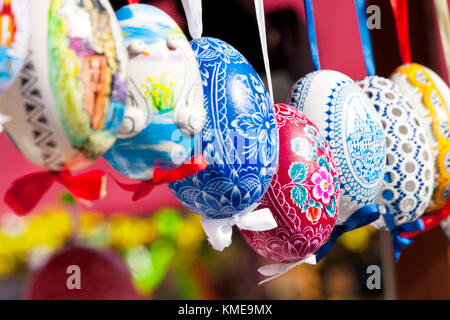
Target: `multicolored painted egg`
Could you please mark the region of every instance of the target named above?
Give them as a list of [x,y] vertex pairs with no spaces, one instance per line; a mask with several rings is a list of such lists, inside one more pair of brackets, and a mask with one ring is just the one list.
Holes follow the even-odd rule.
[[14,81],[23,65],[27,52],[30,33],[29,18],[29,0],[0,0],[0,94],[4,92]]
[[[419,115],[409,102],[409,100],[392,81],[376,76],[372,76],[358,82],[371,101],[381,120],[386,142],[386,168],[382,186],[376,202],[387,207],[389,213],[393,215],[397,225],[414,221],[424,213],[429,204],[433,192],[434,176],[434,163],[431,148],[431,144],[426,133],[426,130]],[[386,228],[384,219],[380,218],[371,225],[379,228]]]
[[278,227],[272,230],[255,232],[244,230],[240,230],[245,239],[256,252],[264,257],[283,263],[290,263],[301,260],[314,253],[326,242],[336,222],[340,193],[337,169],[331,150],[315,125],[302,112],[295,108],[284,104],[276,104],[275,107],[280,139],[280,158],[277,172],[274,177],[268,190],[261,201],[260,208],[269,208],[277,222]]
[[338,168],[341,191],[340,208],[338,218],[338,223],[342,223],[358,209],[374,202],[381,187],[385,166],[386,153],[384,137],[381,124],[372,104],[360,87],[355,84],[353,80],[341,73],[329,70],[322,70],[308,74],[295,84],[288,95],[287,103],[304,112],[317,126],[332,150]]
[[189,209],[205,217],[217,219],[228,218],[251,209],[254,204],[258,203],[270,185],[278,159],[278,131],[274,109],[263,83],[254,69],[238,51],[228,44],[215,38],[204,37],[192,41],[191,45],[197,57],[202,78],[207,118],[199,146],[209,167],[193,176],[168,185],[175,196]]
[[122,8],[116,13],[124,35],[129,56],[128,71],[128,99],[123,123],[119,133],[119,138],[109,152],[105,154],[105,159],[118,171],[134,179],[141,180],[153,179],[154,168],[170,170],[184,162],[192,155],[194,134],[202,130],[206,117],[206,113],[203,107],[203,89],[197,62],[193,51],[187,39],[180,28],[167,14],[155,7],[143,4],[134,4]]
[[424,123],[425,127],[426,133],[432,144],[433,158],[435,161],[435,185],[431,203],[428,211],[433,211],[443,207],[450,198],[450,92],[449,88],[441,78],[435,73],[429,69],[416,63],[399,66],[391,76],[391,80],[399,86],[404,95],[408,97],[411,104],[418,114]]
[[126,95],[126,55],[119,26],[108,1],[100,0],[71,1],[67,0],[46,0],[44,1],[30,1],[32,35],[30,42],[30,50],[23,68],[17,80],[0,98],[0,111],[14,119],[5,125],[8,134],[23,154],[32,162],[51,171],[78,170],[85,168],[110,148],[114,143],[123,118]]

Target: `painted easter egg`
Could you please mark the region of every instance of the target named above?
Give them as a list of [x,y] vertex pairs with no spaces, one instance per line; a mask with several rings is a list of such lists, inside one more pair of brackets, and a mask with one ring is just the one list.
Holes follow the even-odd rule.
[[31,23],[32,33],[30,41],[30,50],[24,66],[15,82],[0,98],[0,111],[14,119],[5,125],[7,133],[23,154],[32,162],[51,171],[76,170],[85,168],[110,148],[114,143],[123,118],[126,96],[126,66],[127,58],[119,25],[108,1],[104,0],[45,0],[43,1],[30,1]]
[[24,62],[27,52],[30,33],[29,18],[29,0],[0,0],[0,94],[6,90],[13,82],[18,74]]
[[336,222],[339,203],[339,185],[337,169],[331,150],[317,128],[302,112],[295,108],[284,104],[275,104],[277,122],[279,127],[280,153],[279,165],[270,186],[261,201],[260,208],[269,208],[277,222],[278,227],[272,230],[255,232],[244,230],[240,230],[245,239],[257,253],[267,258],[284,263],[291,263],[302,259],[314,253],[326,242]]
[[118,171],[134,179],[141,180],[153,179],[153,172],[155,168],[170,170],[186,161],[192,154],[194,134],[202,130],[206,117],[206,113],[203,107],[203,88],[197,62],[193,51],[187,39],[180,28],[167,14],[155,7],[143,4],[135,4],[121,8],[116,14],[125,37],[125,45],[129,53],[128,74],[128,91],[127,106],[119,137],[115,144],[105,155],[105,159]]
[[338,168],[341,192],[340,207],[338,218],[338,223],[343,222],[358,209],[373,203],[380,189],[384,173],[386,154],[385,143],[381,124],[372,104],[360,87],[355,84],[353,80],[341,73],[329,70],[322,70],[308,74],[295,84],[288,95],[287,103],[304,112],[317,126],[332,150]]
[[169,185],[175,196],[189,209],[203,216],[216,219],[227,218],[250,209],[259,201],[269,186],[275,170],[278,159],[278,132],[274,109],[263,83],[251,65],[238,51],[228,44],[215,38],[204,37],[191,41],[191,45],[197,57],[203,82],[204,97],[207,114],[206,124],[202,131],[202,137],[198,144],[208,164],[208,168],[192,176]]
[[[409,102],[409,100],[392,81],[381,77],[373,76],[358,82],[371,101],[381,120],[386,143],[386,168],[382,186],[376,202],[387,207],[388,211],[393,215],[397,225],[414,221],[424,213],[429,204],[433,192],[434,176],[434,163],[430,143],[424,126],[419,115]],[[379,228],[385,228],[384,218],[380,218],[371,225]]]
[[435,161],[435,182],[434,191],[429,209],[429,211],[433,211],[444,206],[450,198],[450,92],[449,88],[439,76],[429,69],[419,64],[412,63],[398,67],[391,76],[391,80],[398,85],[403,94],[408,97],[409,101],[424,123],[425,127],[426,133],[431,142],[433,154],[433,158]]

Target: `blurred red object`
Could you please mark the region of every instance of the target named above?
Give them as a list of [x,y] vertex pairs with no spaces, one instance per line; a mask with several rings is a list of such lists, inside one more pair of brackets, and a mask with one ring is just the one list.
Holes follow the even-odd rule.
[[[142,300],[143,298],[134,288],[131,275],[126,266],[120,258],[112,254],[102,252],[92,249],[80,247],[70,247],[57,253],[42,267],[32,274],[26,286],[22,297],[27,300]],[[80,289],[69,289],[69,285],[77,283],[69,277],[76,276],[75,271],[69,267],[74,266],[79,269]]]

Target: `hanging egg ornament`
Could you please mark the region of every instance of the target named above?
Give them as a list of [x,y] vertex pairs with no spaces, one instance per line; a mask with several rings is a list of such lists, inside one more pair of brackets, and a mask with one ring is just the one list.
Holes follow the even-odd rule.
[[23,65],[27,52],[30,33],[29,16],[29,0],[0,0],[0,94],[2,94],[14,81]]
[[42,1],[30,1],[31,23],[32,32],[29,53],[17,80],[0,98],[0,111],[14,119],[5,125],[7,133],[25,157],[35,164],[51,171],[80,170],[91,164],[114,144],[123,117],[126,95],[126,56],[120,29],[109,2],[102,0],[75,1],[71,0],[44,0]]
[[274,109],[263,83],[256,72],[246,59],[234,48],[223,41],[208,37],[203,37],[190,42],[196,55],[202,78],[207,119],[199,143],[199,147],[208,164],[208,168],[188,178],[180,180],[169,185],[172,192],[187,208],[205,217],[216,219],[229,218],[246,211],[251,211],[260,200],[268,188],[274,174],[278,158],[278,132]]
[[127,106],[122,126],[119,132],[119,138],[109,152],[105,154],[105,158],[115,169],[131,178],[139,180],[148,180],[153,178],[155,168],[169,170],[178,166],[192,156],[195,134],[202,130],[206,117],[204,107],[202,83],[196,59],[188,40],[175,22],[166,14],[154,6],[142,4],[136,4],[122,7],[116,14],[125,37],[125,45],[129,53],[128,74],[128,91]]
[[284,104],[276,104],[275,107],[280,139],[280,154],[279,165],[269,188],[261,201],[260,207],[269,208],[277,222],[278,227],[272,230],[255,232],[244,230],[240,230],[245,239],[256,252],[262,256],[283,263],[295,263],[313,254],[326,242],[336,222],[340,192],[337,167],[330,148],[318,129],[302,112],[295,108]]
[[338,217],[338,223],[342,223],[358,209],[373,203],[380,189],[384,173],[386,154],[385,143],[381,124],[371,102],[362,90],[347,76],[339,72],[328,70],[321,70],[309,74],[302,78],[292,87],[287,99],[287,103],[304,112],[307,117],[317,126],[332,150],[338,168],[341,192],[340,207]]
[[431,203],[428,211],[433,211],[442,208],[450,198],[450,93],[450,89],[438,75],[428,68],[418,64],[414,63],[399,66],[391,76],[391,80],[398,85],[403,94],[407,97],[420,118],[424,122],[427,139],[431,140],[432,156],[435,162],[435,185]]
[[[414,221],[424,213],[429,204],[432,195],[434,180],[434,163],[431,148],[431,144],[419,115],[409,102],[408,98],[404,96],[397,85],[387,79],[376,76],[372,76],[358,82],[371,101],[381,120],[386,142],[386,168],[382,186],[376,202],[387,207],[388,212],[392,214],[397,225]],[[387,228],[382,217],[375,221],[372,225],[378,228]]]

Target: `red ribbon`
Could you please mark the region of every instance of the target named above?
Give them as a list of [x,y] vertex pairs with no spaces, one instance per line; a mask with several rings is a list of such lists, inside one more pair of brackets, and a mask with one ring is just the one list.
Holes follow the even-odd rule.
[[437,226],[445,219],[449,216],[450,212],[450,202],[449,202],[441,209],[436,211],[429,215],[428,216],[419,218],[423,223],[425,227],[423,230],[421,230],[413,232],[405,233],[401,233],[401,236],[407,238],[411,238],[417,235],[425,232]]
[[134,192],[132,199],[133,201],[137,201],[145,197],[153,190],[155,186],[160,185],[166,183],[170,183],[186,178],[195,174],[207,168],[207,164],[202,154],[193,158],[182,165],[176,168],[169,171],[165,171],[161,169],[157,168],[154,170],[154,174],[153,179],[141,182],[137,184],[125,184],[121,183],[115,179],[115,180],[121,188],[127,191]]
[[395,21],[397,33],[398,43],[401,57],[403,64],[408,64],[412,62],[411,53],[411,48],[409,34],[409,28],[408,9],[407,0],[390,0],[392,9],[394,14]]
[[134,4],[138,4],[139,2],[139,0],[128,0],[128,3],[129,5]]
[[96,170],[73,177],[69,171],[55,172],[40,172],[27,175],[14,181],[11,186],[7,191],[4,197],[5,203],[18,215],[22,216],[27,214],[36,206],[39,201],[52,185],[54,182],[58,182],[65,186],[72,194],[76,198],[87,200],[97,200],[106,196],[106,176],[103,171]]

